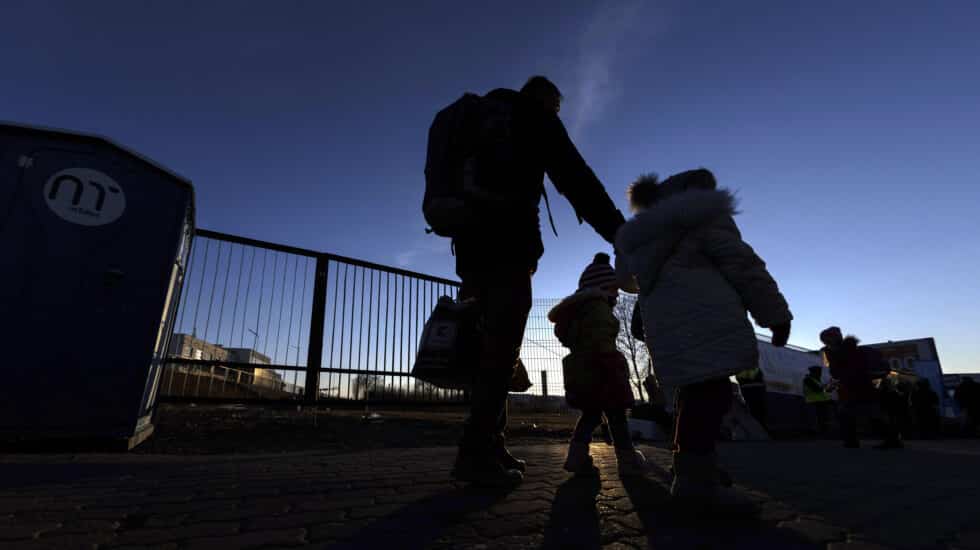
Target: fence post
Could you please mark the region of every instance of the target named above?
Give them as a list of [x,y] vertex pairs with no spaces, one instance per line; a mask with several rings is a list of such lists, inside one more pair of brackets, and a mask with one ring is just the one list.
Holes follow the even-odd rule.
[[319,255],[316,261],[314,280],[313,298],[311,316],[305,384],[304,401],[308,403],[313,403],[319,398],[319,376],[322,363],[322,358],[328,274],[328,266],[329,260],[327,256]]
[[542,396],[544,397],[548,397],[547,372],[547,371],[543,370],[539,373],[541,374]]

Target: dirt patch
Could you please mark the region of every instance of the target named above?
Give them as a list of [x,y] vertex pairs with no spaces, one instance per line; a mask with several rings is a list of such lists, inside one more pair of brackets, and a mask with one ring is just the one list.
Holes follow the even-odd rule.
[[[157,413],[155,434],[133,452],[145,454],[207,454],[292,452],[314,450],[350,451],[389,448],[405,448],[456,445],[466,413],[462,408],[436,411],[416,410],[373,409],[367,413],[363,410],[321,410],[234,405],[187,405],[164,404]],[[576,419],[576,415],[568,414],[515,411],[510,416],[508,438],[513,444],[564,441],[569,439]]]

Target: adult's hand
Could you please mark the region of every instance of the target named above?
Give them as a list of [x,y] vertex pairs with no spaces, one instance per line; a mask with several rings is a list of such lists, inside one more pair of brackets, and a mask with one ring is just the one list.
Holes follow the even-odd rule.
[[783,347],[787,344],[791,329],[791,322],[785,322],[787,323],[772,326],[771,329],[772,334],[771,343],[777,347]]

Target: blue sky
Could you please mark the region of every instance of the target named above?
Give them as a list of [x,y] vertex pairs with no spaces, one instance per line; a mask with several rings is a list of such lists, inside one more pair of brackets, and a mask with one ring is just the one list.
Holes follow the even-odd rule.
[[[426,131],[434,113],[464,92],[519,86],[530,74],[548,74],[567,95],[561,114],[587,160],[625,211],[625,186],[640,172],[670,173],[703,165],[741,196],[743,213],[738,219],[746,238],[769,264],[797,318],[791,343],[816,348],[818,330],[835,323],[869,341],[935,336],[945,371],[980,370],[980,288],[980,227],[974,215],[980,203],[980,80],[975,69],[980,47],[975,31],[980,3],[952,0],[941,2],[496,2],[490,7],[452,2],[4,2],[5,33],[0,34],[0,119],[85,130],[111,136],[194,180],[201,227],[407,267],[441,276],[454,275],[447,242],[424,234],[420,211]],[[554,297],[569,293],[590,256],[606,247],[551,189],[559,238],[545,235],[547,251],[534,285],[537,297]]]

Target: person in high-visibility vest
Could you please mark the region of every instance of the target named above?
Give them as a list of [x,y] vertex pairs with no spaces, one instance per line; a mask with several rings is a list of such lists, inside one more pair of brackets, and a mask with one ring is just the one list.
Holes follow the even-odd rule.
[[757,420],[762,427],[768,431],[766,420],[767,414],[766,394],[767,392],[763,372],[759,367],[743,370],[735,375],[740,390],[751,415]]
[[803,391],[806,403],[814,409],[818,423],[819,433],[823,435],[829,432],[829,427],[831,411],[833,404],[831,397],[822,381],[822,377],[823,367],[815,365],[808,368],[809,374],[804,378],[803,385]]

